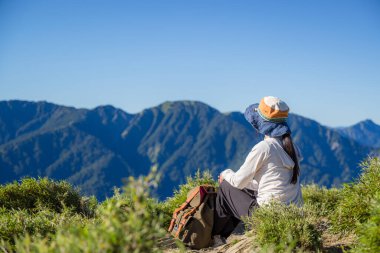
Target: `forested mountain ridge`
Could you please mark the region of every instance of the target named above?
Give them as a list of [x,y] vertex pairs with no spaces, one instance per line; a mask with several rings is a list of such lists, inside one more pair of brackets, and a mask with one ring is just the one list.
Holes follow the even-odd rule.
[[[157,165],[162,178],[157,194],[160,199],[170,195],[175,187],[184,182],[186,177],[199,169],[208,169],[215,175],[227,167],[238,169],[250,149],[263,138],[245,121],[243,114],[238,112],[222,113],[204,103],[192,101],[167,102],[135,114],[130,114],[111,106],[100,106],[91,110],[68,107],[45,102],[4,101],[0,103],[0,183],[10,182],[25,176],[46,176],[56,179],[65,179],[81,188],[84,193],[96,195],[100,199],[111,195],[113,186],[119,187],[123,183],[122,179],[132,175],[146,174],[152,166]],[[295,143],[301,148],[303,156],[301,178],[305,182],[313,182],[328,186],[340,184],[349,181],[359,173],[358,165],[373,149],[341,134],[339,131],[321,125],[315,121],[293,114],[289,118],[289,124],[292,130]]]

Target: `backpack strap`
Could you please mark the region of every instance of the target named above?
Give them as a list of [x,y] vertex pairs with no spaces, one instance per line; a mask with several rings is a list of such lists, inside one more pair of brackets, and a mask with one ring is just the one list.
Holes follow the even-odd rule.
[[[183,215],[183,218],[182,218],[177,231],[175,237],[177,237],[178,238],[183,226],[187,223],[189,217],[194,214],[201,205],[201,204],[205,202],[201,201],[200,202],[196,207],[195,207],[191,210]],[[205,198],[209,197],[207,196],[207,194]]]
[[196,188],[198,188],[198,189],[193,191],[192,193],[182,205],[174,211],[172,220],[171,221],[168,231],[169,232],[171,232],[174,226],[176,218],[177,218],[179,212],[185,209],[188,205],[194,198],[198,193],[200,190],[201,186],[200,186]]

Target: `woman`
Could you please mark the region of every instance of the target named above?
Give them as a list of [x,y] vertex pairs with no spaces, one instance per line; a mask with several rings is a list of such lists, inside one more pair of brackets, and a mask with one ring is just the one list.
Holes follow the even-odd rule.
[[291,132],[286,121],[288,116],[289,108],[285,102],[275,97],[268,96],[263,98],[259,104],[255,104],[248,107],[245,112],[245,118],[257,131],[265,136],[264,140],[255,145],[238,171],[235,172],[229,169],[222,172],[219,177],[220,186],[218,190],[216,202],[216,208],[213,231],[213,235],[221,235],[217,239],[221,238],[223,240],[229,236],[241,220],[243,216],[249,216],[255,208],[263,205],[273,200],[276,200],[286,204],[292,203],[301,206],[303,203],[299,180],[299,152],[294,145],[290,136]]

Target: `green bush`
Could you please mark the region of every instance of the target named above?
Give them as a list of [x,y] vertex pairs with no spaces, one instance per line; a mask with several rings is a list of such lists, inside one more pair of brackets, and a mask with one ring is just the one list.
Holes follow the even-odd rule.
[[339,192],[341,190],[334,188],[328,189],[325,187],[321,187],[312,183],[311,185],[307,185],[302,187],[302,193],[305,205],[312,206],[318,211],[318,215],[324,217],[329,216],[336,208],[341,196]]
[[98,210],[105,208],[109,205],[116,205],[117,203],[122,207],[131,207],[133,204],[131,197],[124,193],[122,193],[122,189],[118,188],[114,188],[114,193],[112,197],[108,198],[101,203],[100,204],[98,207]]
[[337,206],[336,211],[332,214],[331,219],[333,227],[332,228],[335,233],[344,233],[355,232],[358,224],[366,222],[370,216],[370,207],[372,200],[380,191],[380,160],[377,158],[372,158],[362,164],[363,172],[359,178],[355,183],[346,184],[340,192],[340,199]]
[[168,227],[174,211],[177,208],[186,201],[188,192],[193,188],[197,186],[206,184],[216,186],[219,184],[215,181],[209,171],[205,171],[202,173],[198,170],[194,177],[188,176],[185,184],[180,185],[178,190],[175,190],[173,196],[168,198],[164,202],[158,203],[151,205],[152,209],[154,209],[158,212],[163,213],[164,217],[164,227]]
[[68,183],[64,181],[55,181],[45,178],[36,179],[32,178],[23,178],[20,183],[16,182],[0,186],[0,207],[8,209],[26,209],[30,211],[36,210],[37,211],[42,208],[47,208],[57,212],[62,212],[64,208],[72,209],[74,212],[83,214],[89,216],[93,215],[93,212],[96,206],[96,199],[94,198],[86,199],[82,198],[78,190],[74,188]]
[[[133,200],[129,194],[121,193],[123,191],[119,188],[115,188],[114,191],[114,195],[110,198],[108,198],[99,205],[98,210],[104,209],[106,206],[111,205],[119,205],[123,208],[133,208],[134,203]],[[164,204],[156,199],[155,198],[147,197],[146,202],[146,209],[151,215],[156,216],[161,216],[162,218],[162,222],[163,224],[165,220],[171,219],[171,215],[170,217],[168,217],[163,208]],[[163,225],[164,227],[167,225]]]
[[[158,239],[164,236],[165,232],[162,228],[162,219],[161,215],[154,215],[148,210],[149,200],[149,188],[155,181],[154,177],[151,175],[145,178],[140,178],[137,180],[130,178],[130,182],[123,193],[119,196],[106,201],[98,210],[98,219],[83,226],[78,226],[75,222],[71,226],[66,228],[58,229],[55,236],[50,241],[42,238],[26,236],[16,240],[15,252],[111,252],[160,252],[156,245]],[[10,249],[8,245],[3,243],[2,247]],[[128,203],[124,200],[132,200]]]
[[51,237],[57,229],[61,229],[71,224],[75,223],[79,225],[83,225],[89,221],[85,218],[82,215],[76,214],[67,209],[59,213],[53,211],[49,209],[42,209],[35,213],[31,213],[26,210],[8,210],[4,208],[0,208],[0,239],[13,245],[15,237],[19,237],[28,234],[40,237]]
[[262,248],[270,249],[275,252],[279,252],[290,251],[295,249],[310,250],[318,250],[321,246],[321,234],[316,227],[316,219],[308,209],[302,208],[292,205],[286,205],[278,203],[272,203],[256,209],[252,215],[244,222],[252,229],[247,233],[254,236],[254,244]]
[[358,244],[353,250],[353,252],[364,253],[380,252],[380,193],[378,193],[373,200],[371,204],[370,211],[370,215],[369,219],[358,227],[358,234],[359,238],[358,240]]
[[28,233],[32,236],[51,238],[57,229],[61,229],[71,223],[75,223],[81,226],[88,222],[90,217],[94,216],[97,203],[96,198],[85,198],[81,197],[78,191],[69,184],[63,181],[58,182],[45,178],[40,179],[24,178],[19,183],[15,182],[5,185],[0,186],[0,240],[10,245],[14,245],[14,238],[22,236]]

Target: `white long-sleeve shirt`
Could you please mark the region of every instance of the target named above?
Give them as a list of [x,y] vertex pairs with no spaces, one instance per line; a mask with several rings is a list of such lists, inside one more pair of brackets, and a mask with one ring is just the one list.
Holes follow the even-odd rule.
[[254,189],[257,193],[257,201],[259,205],[262,205],[269,202],[274,199],[287,204],[293,203],[299,206],[303,204],[302,196],[299,179],[295,185],[290,183],[293,173],[294,162],[293,161],[282,147],[282,142],[280,138],[276,138],[266,137],[265,139],[253,147],[253,148],[246,158],[244,163],[239,170],[235,172],[229,168],[221,173],[222,178],[238,189],[249,188]]

